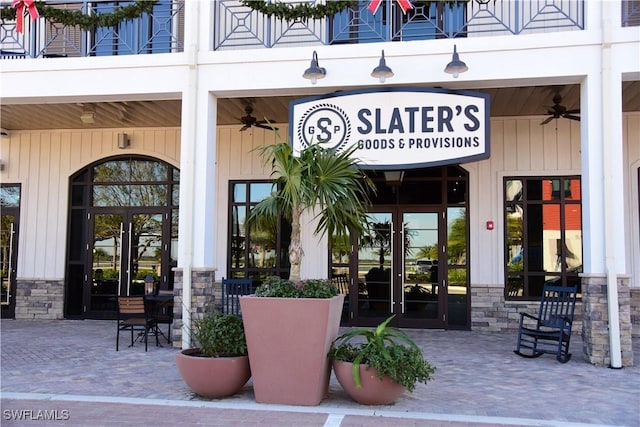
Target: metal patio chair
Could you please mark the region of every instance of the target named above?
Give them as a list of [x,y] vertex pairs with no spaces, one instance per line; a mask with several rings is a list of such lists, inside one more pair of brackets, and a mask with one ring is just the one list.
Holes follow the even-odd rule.
[[171,330],[174,318],[173,308],[174,310],[174,296],[172,290],[159,290],[156,296],[154,296],[154,300],[152,306],[152,317],[154,317],[158,325],[158,327],[163,324],[167,325],[167,331],[166,335],[160,330],[158,331],[160,335],[164,336],[168,343],[171,344]]
[[148,346],[148,336],[150,330],[155,335],[156,345],[159,346],[157,323],[155,318],[151,317],[143,296],[134,296],[126,297],[122,296],[118,297],[117,326],[116,351],[119,351],[119,337],[121,332],[129,330],[131,334],[131,343],[129,347],[133,346],[136,338],[134,340],[134,332],[139,332],[139,337],[144,339],[146,353]]

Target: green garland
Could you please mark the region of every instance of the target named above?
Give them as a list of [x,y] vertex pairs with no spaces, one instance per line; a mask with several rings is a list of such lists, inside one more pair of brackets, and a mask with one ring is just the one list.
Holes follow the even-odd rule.
[[[358,5],[358,1],[338,1],[328,0],[323,4],[317,4],[311,7],[308,3],[296,4],[294,5],[289,3],[261,1],[259,0],[239,0],[242,4],[269,17],[273,16],[286,21],[313,19],[319,19],[331,17],[349,7]],[[456,2],[467,2],[471,0],[429,0],[427,1],[413,1],[414,4],[424,4],[428,7],[431,2],[441,2],[449,4],[452,8]]]
[[[114,9],[112,13],[99,13],[88,15],[79,10],[70,10],[57,8],[47,5],[41,1],[35,3],[37,9],[40,16],[53,22],[61,24],[65,26],[77,26],[85,30],[91,30],[101,27],[111,27],[116,26],[124,21],[129,21],[138,18],[144,13],[151,13],[157,0],[149,0],[145,1],[136,1],[132,4]],[[16,10],[10,6],[5,6],[0,11],[0,19],[12,21],[16,19]]]
[[[85,30],[92,30],[99,27],[109,27],[116,26],[122,22],[136,19],[144,13],[151,13],[157,0],[141,0],[127,6],[117,8],[112,13],[99,13],[88,15],[78,10],[61,9],[46,5],[42,0],[35,3],[40,16],[65,26],[77,26]],[[242,4],[269,17],[273,16],[286,21],[313,19],[320,19],[333,16],[349,7],[358,5],[358,1],[353,0],[341,1],[327,0],[325,4],[320,3],[312,6],[307,3],[296,4],[249,0],[239,0]],[[0,19],[12,21],[16,19],[16,10],[10,6],[5,6],[0,11]],[[433,0],[429,1],[413,1],[417,4],[423,3],[427,5],[433,1],[439,1],[447,3],[451,6],[458,2],[466,2],[470,0]]]
[[273,16],[286,21],[291,21],[299,19],[319,19],[334,15],[349,7],[357,4],[357,1],[328,1],[324,4],[318,4],[311,6],[307,3],[293,5],[288,3],[244,0],[240,0],[242,4],[269,17]]

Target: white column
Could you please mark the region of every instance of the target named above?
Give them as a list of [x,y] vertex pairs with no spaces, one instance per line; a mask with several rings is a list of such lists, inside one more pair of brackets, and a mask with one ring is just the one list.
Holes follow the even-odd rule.
[[624,163],[622,133],[622,100],[621,73],[616,68],[612,53],[612,31],[620,25],[619,4],[615,2],[603,2],[603,10],[602,84],[601,88],[602,98],[602,139],[604,147],[603,151],[604,211],[605,269],[607,276],[607,293],[611,368],[622,368],[621,353],[618,290],[618,275],[626,273],[625,260],[625,246],[626,233],[624,229]]
[[199,89],[197,107],[197,121],[196,138],[195,179],[194,186],[195,196],[191,206],[186,207],[193,210],[193,266],[199,268],[214,269],[214,256],[216,237],[216,220],[215,199],[216,177],[216,150],[217,144],[216,135],[217,99],[202,89]]
[[195,198],[195,169],[197,133],[197,59],[199,48],[200,2],[185,2],[185,56],[187,60],[187,69],[185,86],[182,95],[180,154],[180,176],[178,248],[178,267],[183,269],[182,296],[183,300],[182,309],[182,348],[190,348],[191,312],[191,283],[194,247],[193,242],[194,231],[193,210],[186,207],[191,207]]
[[583,244],[583,264],[585,273],[598,274],[603,274],[605,270],[604,263],[604,203],[603,156],[602,127],[602,99],[600,70],[596,69],[591,71],[581,86],[581,134],[582,190]]

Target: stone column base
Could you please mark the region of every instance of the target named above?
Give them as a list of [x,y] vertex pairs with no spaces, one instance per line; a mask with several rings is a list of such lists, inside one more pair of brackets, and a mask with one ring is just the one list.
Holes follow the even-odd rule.
[[[582,330],[583,344],[583,350],[586,360],[595,365],[604,366],[610,366],[611,362],[610,352],[607,286],[607,278],[603,275],[582,275],[583,324]],[[617,281],[618,288],[620,334],[620,340],[623,366],[633,366],[632,332],[631,317],[631,297],[628,277],[619,277]]]
[[64,292],[64,280],[22,280],[18,279],[16,284],[15,307],[15,318],[28,320],[43,319],[63,319]]
[[[206,313],[213,310],[216,298],[214,293],[215,275],[216,269],[193,269],[191,272],[191,286],[192,294],[190,311],[193,320],[201,317]],[[183,322],[182,314],[183,304],[183,293],[184,273],[182,269],[176,267],[175,271],[174,290],[174,316],[172,328],[172,343],[174,348],[182,348]]]
[[631,313],[632,333],[633,338],[640,338],[640,287],[630,287],[631,295]]

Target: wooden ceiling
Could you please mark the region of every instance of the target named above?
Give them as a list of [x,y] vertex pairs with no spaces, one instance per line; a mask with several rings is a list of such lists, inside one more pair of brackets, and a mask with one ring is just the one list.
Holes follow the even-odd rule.
[[[0,127],[7,130],[79,129],[102,128],[181,126],[181,100],[154,100],[152,101],[117,101],[85,103],[12,104],[0,106]],[[491,95],[491,116],[519,116],[546,115],[548,110],[553,104],[552,99],[557,92],[562,95],[562,104],[568,109],[579,109],[580,85],[568,85],[566,86],[541,86],[486,89],[477,90]],[[222,125],[238,125],[239,130],[242,126],[240,118],[245,115],[245,107],[248,101],[252,104],[254,117],[260,120],[267,119],[274,123],[288,123],[288,106],[290,101],[299,98],[292,96],[237,98],[218,98],[218,111],[217,124]],[[623,82],[623,112],[640,111],[640,81]],[[83,113],[94,112],[94,124],[85,124],[80,118]]]

